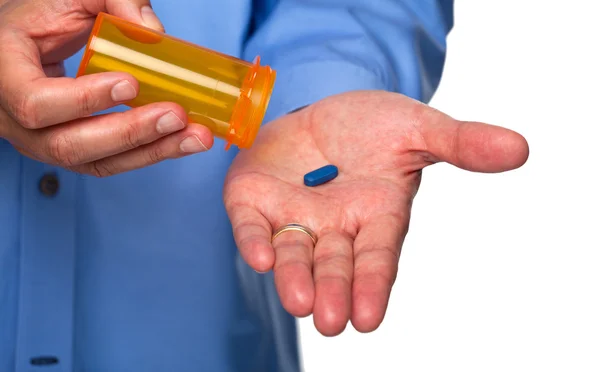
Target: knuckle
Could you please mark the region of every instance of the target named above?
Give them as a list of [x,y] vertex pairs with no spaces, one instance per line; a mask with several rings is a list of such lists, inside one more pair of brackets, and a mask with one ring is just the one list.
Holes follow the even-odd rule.
[[274,270],[277,271],[281,271],[279,270],[290,268],[295,266],[299,266],[303,269],[308,270],[306,271],[312,272],[313,268],[309,262],[305,260],[296,260],[290,259],[284,260],[278,259],[275,261]]
[[355,259],[355,277],[357,281],[381,283],[387,286],[392,286],[395,282],[396,278],[399,258],[399,253],[396,253],[392,248],[372,247],[370,248],[365,248],[356,254]]
[[335,266],[346,265],[351,263],[352,257],[342,252],[329,251],[331,252],[324,252],[320,254],[315,256],[315,263],[322,265],[328,265]]
[[130,149],[136,148],[141,145],[141,135],[139,127],[133,123],[127,122],[124,126],[122,137],[122,141],[125,146]]
[[361,282],[369,285],[378,286],[382,286],[386,288],[391,288],[395,284],[397,277],[397,270],[383,270],[381,271],[377,271],[366,273],[357,272],[356,277],[356,282]]
[[262,237],[255,235],[252,235],[244,237],[243,238],[239,240],[239,247],[244,249],[250,252],[255,252],[262,248],[264,245]]
[[99,104],[99,98],[97,98],[93,91],[87,87],[79,87],[76,95],[77,99],[78,117],[86,116],[95,112]]
[[42,125],[41,120],[40,120],[36,106],[36,99],[34,95],[22,95],[16,101],[12,108],[13,113],[14,117],[19,124],[23,127],[27,129],[39,129]]
[[95,161],[90,164],[89,171],[92,176],[99,178],[103,178],[111,176],[117,173],[114,168],[109,162],[105,161]]
[[354,259],[358,261],[364,258],[366,261],[377,260],[388,260],[391,262],[395,262],[399,261],[400,256],[399,247],[394,247],[391,245],[377,245],[373,244],[364,246],[356,253]]
[[317,270],[316,268],[314,277],[315,285],[325,282],[342,282],[345,286],[350,287],[352,286],[353,277],[353,273],[351,271],[343,270],[329,270],[325,272],[320,273],[318,268]]
[[48,136],[47,151],[48,155],[52,161],[61,166],[66,167],[72,167],[79,164],[82,157],[81,151],[77,147],[70,137],[62,133],[58,132]]
[[164,152],[160,146],[152,146],[147,152],[147,153],[149,164],[154,164],[166,159],[166,156]]

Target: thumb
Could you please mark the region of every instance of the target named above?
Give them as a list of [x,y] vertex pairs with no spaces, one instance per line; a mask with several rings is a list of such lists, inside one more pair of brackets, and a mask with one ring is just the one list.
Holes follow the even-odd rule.
[[94,0],[84,0],[87,4],[86,8],[90,13],[95,14],[101,12],[105,12],[138,24],[140,24],[158,31],[165,32],[164,27],[152,8],[151,4],[149,0],[104,0],[100,1]]
[[526,139],[514,131],[501,127],[478,122],[468,122],[455,120],[440,112],[435,112],[431,115],[425,115],[421,124],[421,133],[426,145],[426,151],[437,160],[449,163],[466,170],[485,173],[492,173],[508,171],[521,167],[527,161],[529,154],[529,148]]

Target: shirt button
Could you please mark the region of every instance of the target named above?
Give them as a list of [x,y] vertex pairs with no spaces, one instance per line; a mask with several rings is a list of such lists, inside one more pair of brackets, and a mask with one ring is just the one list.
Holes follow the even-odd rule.
[[41,179],[39,184],[39,188],[42,194],[48,197],[53,197],[58,193],[59,187],[59,180],[55,174],[45,174]]

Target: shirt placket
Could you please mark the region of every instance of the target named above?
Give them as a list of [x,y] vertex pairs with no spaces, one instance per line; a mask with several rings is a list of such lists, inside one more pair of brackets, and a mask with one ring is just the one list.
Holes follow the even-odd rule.
[[16,371],[72,372],[74,302],[75,244],[75,192],[77,176],[63,170],[26,159],[23,164],[22,181],[21,242],[19,304],[17,328]]

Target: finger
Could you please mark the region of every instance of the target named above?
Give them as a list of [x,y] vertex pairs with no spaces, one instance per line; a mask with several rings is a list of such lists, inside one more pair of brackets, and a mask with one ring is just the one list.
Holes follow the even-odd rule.
[[260,273],[265,273],[271,270],[275,261],[275,256],[271,242],[271,226],[264,216],[254,208],[244,205],[227,205],[228,214],[231,222],[235,241],[242,257],[254,270]]
[[164,31],[164,26],[156,15],[152,8],[151,4],[149,0],[107,0],[103,1],[87,1],[86,4],[87,5],[86,9],[92,14],[96,14],[100,12],[106,12],[129,21],[149,27],[158,31]]
[[65,63],[61,62],[60,63],[56,63],[44,65],[43,68],[44,72],[47,77],[63,77],[65,74],[65,69],[64,64]]
[[11,133],[15,132],[13,128],[18,127],[14,120],[7,115],[4,110],[0,109],[0,138],[5,138],[19,153],[32,159],[41,162],[42,160],[35,154],[20,146],[20,144],[13,141]]
[[137,108],[120,113],[115,113],[91,117],[74,121],[61,125],[33,131],[23,129],[16,135],[20,140],[20,145],[29,151],[45,157],[46,162],[65,167],[70,167],[91,162],[124,152],[152,142],[160,138],[183,129],[187,123],[187,118],[185,112],[180,106],[170,103],[158,103]]
[[197,124],[191,124],[185,129],[158,140],[154,142],[120,154],[92,162],[79,167],[73,168],[76,172],[94,175],[97,177],[106,177],[142,168],[170,159],[174,159],[201,152],[207,151],[213,143],[212,134],[208,128]]
[[28,157],[39,162],[43,161],[42,160],[34,154],[28,151],[21,147],[14,145],[13,146],[17,151],[23,155]]
[[314,268],[315,302],[313,311],[315,327],[325,336],[336,336],[344,330],[351,315],[351,289],[353,277],[353,259],[352,240],[349,236],[338,233],[330,233],[319,237],[314,254]]
[[129,74],[118,72],[110,72],[87,75],[76,79],[64,77],[58,78],[48,78],[42,66],[36,45],[24,33],[10,29],[1,29],[0,34],[0,91],[0,105],[20,124],[26,128],[37,129],[84,117],[131,100],[137,96],[139,89],[137,81]]
[[276,287],[284,308],[291,314],[298,317],[304,317],[310,315],[313,309],[314,297],[315,294],[312,275],[312,262],[313,242],[309,236],[301,232],[293,231],[288,231],[283,233],[273,240],[273,245],[275,253],[275,257],[274,274]]
[[397,217],[389,216],[378,218],[361,228],[354,243],[354,278],[352,290],[352,298],[353,302],[351,320],[354,328],[360,332],[371,332],[378,328],[384,317],[387,307],[392,287],[396,278],[401,247],[408,228],[408,220],[402,221]]
[[455,120],[440,112],[427,108],[428,112],[422,116],[421,132],[426,145],[426,150],[438,160],[450,163],[463,169],[480,172],[502,172],[518,168],[526,162],[529,154],[528,144],[524,137],[513,131],[501,127],[475,122],[463,122]]

